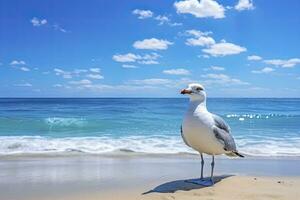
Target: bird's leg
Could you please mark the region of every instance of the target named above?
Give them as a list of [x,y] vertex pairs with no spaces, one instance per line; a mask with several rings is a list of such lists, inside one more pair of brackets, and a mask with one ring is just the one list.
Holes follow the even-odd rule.
[[211,169],[211,175],[210,179],[212,183],[213,184],[214,184],[213,175],[215,162],[214,159],[214,155],[212,155]]
[[201,178],[199,179],[203,180],[203,172],[204,162],[203,155],[204,154],[200,153],[201,159]]
[[206,179],[203,177],[203,173],[204,163],[203,155],[204,154],[200,153],[201,159],[201,178],[195,179],[186,180],[185,182],[191,183],[203,186],[212,186],[213,184],[213,178],[212,180],[213,172],[214,158],[213,156],[212,168],[212,172],[211,177],[210,179]]

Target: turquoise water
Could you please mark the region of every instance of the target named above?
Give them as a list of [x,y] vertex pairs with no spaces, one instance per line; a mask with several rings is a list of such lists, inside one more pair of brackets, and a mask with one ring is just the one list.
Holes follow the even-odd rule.
[[[0,99],[0,154],[69,152],[104,153],[122,150],[149,153],[171,153],[194,152],[185,146],[180,137],[180,127],[183,115],[188,105],[188,99],[179,98],[161,99],[123,98],[75,99]],[[300,156],[300,99],[248,99],[210,98],[207,103],[209,110],[222,116],[230,125],[240,151],[250,155],[263,156]]]

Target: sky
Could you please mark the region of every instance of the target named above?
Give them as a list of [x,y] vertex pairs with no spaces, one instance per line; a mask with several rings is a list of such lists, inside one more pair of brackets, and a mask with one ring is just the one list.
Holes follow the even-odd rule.
[[269,0],[150,0],[91,0],[87,1],[55,0],[0,0],[0,97],[181,97],[179,91],[191,83],[201,83],[205,87],[208,97],[300,97],[300,1],[296,0],[279,1]]

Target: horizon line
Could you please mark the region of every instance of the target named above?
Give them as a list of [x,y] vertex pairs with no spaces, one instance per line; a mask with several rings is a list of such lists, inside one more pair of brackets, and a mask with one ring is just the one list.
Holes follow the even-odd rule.
[[[188,99],[185,97],[0,97],[0,99]],[[300,97],[207,97],[208,99],[212,98],[233,99],[272,99],[300,99]]]

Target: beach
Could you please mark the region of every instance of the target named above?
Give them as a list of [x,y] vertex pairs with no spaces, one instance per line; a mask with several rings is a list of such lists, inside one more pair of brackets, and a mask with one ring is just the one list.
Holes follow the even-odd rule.
[[140,0],[92,0],[88,1],[48,0],[0,0],[0,186],[0,200],[300,200],[300,13],[300,0],[282,1],[242,0],[166,0],[162,1]]
[[[184,182],[187,180],[199,177],[200,173],[200,163],[199,156],[195,155],[139,155],[135,154],[129,155],[118,154],[110,155],[83,155],[77,154],[65,156],[60,154],[44,156],[39,155],[17,156],[19,155],[0,157],[0,188],[1,200],[71,199],[69,200],[90,199],[177,199],[275,199],[295,199],[299,196],[300,176],[298,168],[300,160],[293,158],[259,158],[251,157],[243,159],[231,159],[220,157],[216,159],[215,183],[214,187],[206,187]],[[206,157],[205,177],[210,173],[210,158]]]

